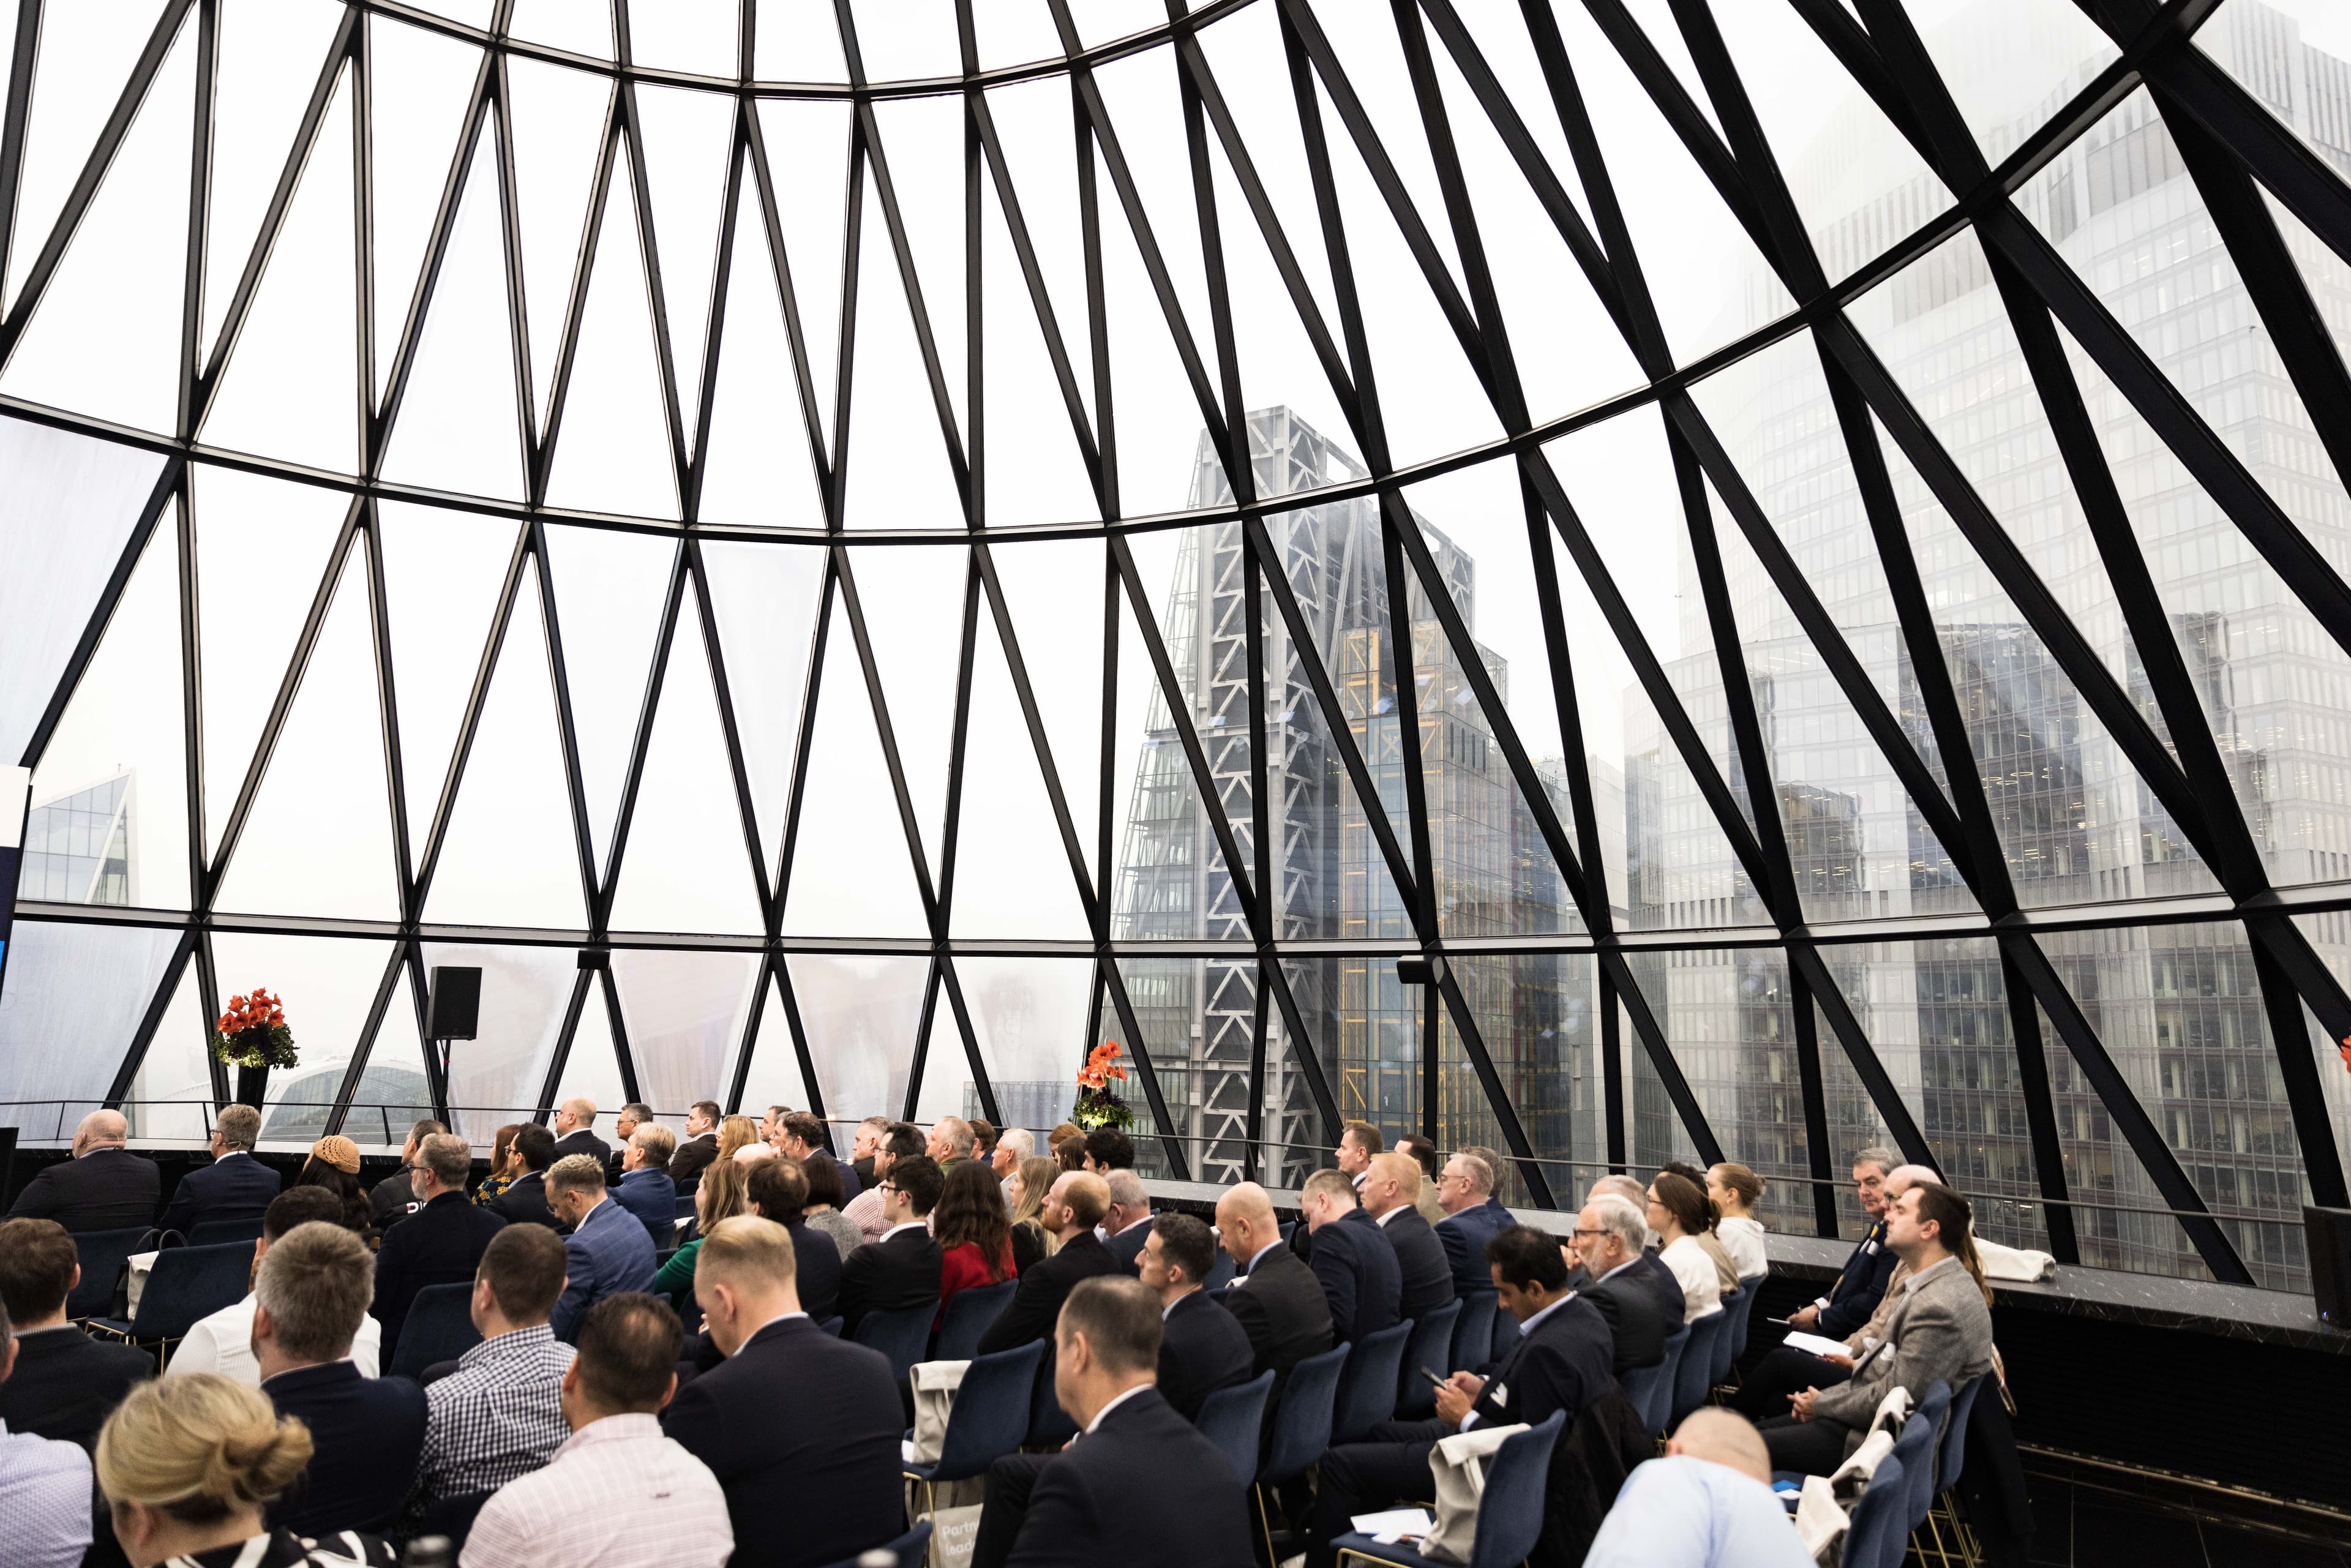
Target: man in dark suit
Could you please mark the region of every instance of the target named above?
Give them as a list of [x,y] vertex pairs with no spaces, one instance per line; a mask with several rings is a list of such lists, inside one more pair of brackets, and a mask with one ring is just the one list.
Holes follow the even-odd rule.
[[1455,1300],[1453,1274],[1444,1246],[1416,1207],[1422,1178],[1419,1164],[1409,1155],[1389,1152],[1375,1155],[1359,1190],[1364,1209],[1373,1218],[1395,1251],[1402,1280],[1401,1317],[1416,1321]]
[[65,1304],[80,1274],[74,1239],[54,1220],[20,1218],[0,1222],[0,1303],[12,1325],[19,1350],[15,1371],[0,1387],[0,1418],[8,1431],[73,1442],[90,1451],[105,1419],[134,1385],[156,1375],[152,1355],[129,1344],[97,1342],[66,1319]]
[[559,1229],[561,1226],[549,1206],[545,1188],[545,1173],[556,1159],[556,1139],[547,1128],[526,1124],[516,1134],[510,1146],[526,1171],[504,1191],[486,1207],[508,1223],[528,1222]]
[[836,1314],[842,1262],[832,1237],[807,1225],[802,1212],[808,1202],[808,1181],[802,1166],[785,1158],[757,1161],[747,1182],[747,1197],[756,1213],[785,1227],[794,1248],[796,1290],[804,1311],[818,1323]]
[[1865,1149],[1855,1156],[1853,1173],[1860,1203],[1872,1222],[1869,1229],[1846,1261],[1827,1294],[1790,1314],[1789,1326],[1831,1338],[1845,1338],[1868,1322],[1884,1295],[1897,1260],[1886,1244],[1886,1180],[1901,1161],[1891,1150]]
[[1102,1176],[1108,1195],[1108,1207],[1100,1227],[1101,1235],[1123,1270],[1132,1276],[1139,1273],[1139,1258],[1150,1232],[1154,1216],[1148,1191],[1139,1175],[1130,1167],[1115,1167],[1108,1171],[1095,1173]]
[[643,1224],[658,1252],[675,1245],[678,1189],[668,1169],[676,1145],[674,1133],[648,1120],[632,1131],[616,1163],[620,1174],[610,1180],[611,1197]]
[[1458,1152],[1443,1166],[1437,1180],[1437,1198],[1446,1217],[1432,1228],[1445,1249],[1453,1276],[1457,1297],[1491,1289],[1483,1250],[1486,1241],[1515,1223],[1508,1209],[1491,1195],[1496,1174],[1479,1155]]
[[178,1184],[160,1222],[161,1228],[186,1234],[206,1221],[258,1221],[281,1188],[281,1174],[261,1164],[251,1155],[261,1124],[260,1112],[250,1106],[234,1103],[219,1112],[211,1141],[214,1164],[189,1171]]
[[161,1187],[160,1174],[152,1162],[126,1149],[127,1122],[119,1112],[102,1109],[89,1113],[78,1123],[68,1160],[44,1167],[23,1190],[9,1212],[10,1217],[50,1218],[70,1232],[84,1233],[149,1226],[154,1220]]
[[1334,1340],[1352,1343],[1399,1322],[1403,1288],[1396,1254],[1357,1199],[1356,1189],[1344,1173],[1328,1168],[1308,1176],[1301,1196],[1302,1220],[1290,1234],[1294,1250],[1303,1238],[1306,1258],[1328,1301]]
[[[823,1333],[802,1310],[795,1283],[796,1256],[784,1228],[763,1218],[742,1215],[714,1226],[697,1251],[695,1291],[714,1343],[727,1358],[681,1387],[662,1419],[666,1435],[706,1464],[725,1490],[736,1542],[731,1568],[811,1568],[852,1559],[904,1531],[900,1475],[904,1416],[890,1364],[879,1352]],[[778,1419],[781,1411],[807,1411],[807,1419]]]
[[702,1101],[689,1108],[685,1121],[685,1137],[669,1161],[669,1173],[678,1194],[689,1194],[697,1187],[702,1173],[716,1155],[716,1127],[722,1114],[721,1107],[715,1102]]
[[1091,1568],[1118,1561],[1239,1564],[1251,1561],[1252,1546],[1244,1487],[1211,1443],[1154,1387],[1162,1333],[1159,1302],[1151,1290],[1121,1275],[1084,1280],[1070,1293],[1054,1334],[1056,1400],[1082,1433],[1059,1455],[1008,1455],[991,1467],[972,1568]]
[[[626,1169],[627,1152],[639,1128],[655,1125],[654,1114],[650,1106],[641,1102],[632,1102],[622,1106],[613,1124],[612,1153],[608,1160],[607,1174],[608,1186],[617,1191]],[[674,1147],[674,1134],[671,1134],[671,1153]],[[666,1155],[662,1174],[666,1175]]]
[[267,1249],[256,1271],[252,1341],[265,1392],[281,1415],[298,1417],[308,1427],[314,1447],[305,1479],[269,1509],[269,1522],[314,1538],[347,1530],[380,1533],[396,1518],[416,1473],[428,1418],[424,1390],[405,1377],[366,1378],[349,1358],[351,1342],[372,1297],[373,1260],[352,1231],[320,1221],[296,1226]]
[[1252,1379],[1254,1357],[1248,1337],[1233,1315],[1202,1291],[1201,1285],[1215,1261],[1215,1238],[1206,1223],[1189,1215],[1167,1213],[1155,1218],[1141,1258],[1140,1281],[1158,1294],[1164,1328],[1158,1354],[1156,1385],[1162,1396],[1187,1420],[1196,1420],[1205,1399],[1217,1390],[1247,1383]]
[[413,1124],[402,1145],[400,1168],[372,1186],[368,1194],[372,1220],[380,1231],[385,1231],[418,1211],[423,1202],[416,1192],[413,1179],[421,1145],[425,1138],[448,1131],[439,1121],[425,1117]]
[[1240,1324],[1252,1347],[1252,1375],[1271,1369],[1276,1375],[1274,1396],[1277,1400],[1296,1363],[1332,1348],[1333,1328],[1327,1299],[1313,1273],[1282,1241],[1269,1196],[1258,1183],[1242,1183],[1224,1191],[1215,1212],[1220,1245],[1235,1259],[1236,1277],[1223,1295],[1224,1304]]
[[862,1181],[852,1166],[836,1161],[825,1144],[827,1135],[823,1121],[808,1112],[790,1112],[777,1120],[772,1142],[778,1152],[810,1166],[821,1164],[833,1167],[843,1192],[839,1207],[842,1208],[862,1191]]
[[475,1277],[485,1249],[507,1222],[498,1215],[470,1202],[465,1187],[473,1160],[469,1145],[461,1137],[444,1134],[426,1135],[415,1155],[414,1189],[423,1205],[413,1218],[383,1234],[376,1264],[371,1313],[381,1325],[386,1362],[390,1360],[403,1322],[418,1291],[428,1285],[470,1283]]
[[1108,1187],[1101,1176],[1081,1171],[1062,1173],[1055,1181],[1040,1208],[1038,1218],[1046,1229],[1060,1239],[1060,1249],[1019,1277],[1015,1295],[979,1339],[977,1352],[986,1355],[1050,1337],[1064,1301],[1081,1280],[1123,1271],[1113,1252],[1093,1232],[1108,1207]]
[[598,1110],[593,1101],[582,1096],[565,1101],[558,1110],[555,1117],[556,1157],[559,1159],[577,1154],[591,1155],[601,1166],[609,1167],[612,1152],[610,1145],[594,1134],[592,1127]]
[[1678,1283],[1666,1274],[1673,1288],[1670,1304],[1645,1268],[1640,1244],[1646,1233],[1645,1217],[1626,1199],[1610,1194],[1594,1197],[1578,1215],[1573,1244],[1583,1264],[1580,1275],[1571,1281],[1572,1288],[1600,1312],[1611,1331],[1615,1372],[1655,1365],[1663,1359],[1665,1338],[1682,1325],[1685,1304]]
[[919,1155],[893,1162],[881,1187],[886,1229],[879,1241],[856,1248],[841,1263],[837,1310],[843,1320],[842,1335],[849,1338],[866,1312],[905,1309],[938,1301],[943,1253],[924,1222],[943,1191],[944,1179],[935,1161]]
[[1334,1447],[1323,1456],[1309,1539],[1309,1568],[1325,1568],[1332,1561],[1331,1541],[1349,1531],[1353,1516],[1384,1509],[1407,1497],[1427,1497],[1430,1481],[1429,1453],[1438,1438],[1481,1425],[1539,1424],[1562,1410],[1571,1428],[1584,1407],[1615,1388],[1608,1327],[1597,1309],[1567,1287],[1569,1270],[1555,1239],[1525,1227],[1512,1227],[1488,1243],[1490,1276],[1502,1305],[1520,1324],[1520,1336],[1488,1377],[1458,1372],[1437,1394],[1438,1417],[1432,1421],[1384,1423],[1374,1428],[1374,1441]]

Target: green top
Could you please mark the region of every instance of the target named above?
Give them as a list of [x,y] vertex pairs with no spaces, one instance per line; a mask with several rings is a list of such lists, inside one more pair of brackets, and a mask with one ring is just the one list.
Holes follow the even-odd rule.
[[703,1239],[697,1237],[680,1247],[657,1270],[653,1286],[653,1292],[674,1298],[691,1292],[695,1277],[695,1256]]

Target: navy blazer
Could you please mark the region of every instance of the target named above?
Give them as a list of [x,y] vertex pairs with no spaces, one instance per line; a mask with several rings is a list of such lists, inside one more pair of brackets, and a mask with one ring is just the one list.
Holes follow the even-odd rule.
[[611,1197],[643,1223],[658,1252],[670,1247],[676,1225],[676,1186],[665,1170],[641,1169],[625,1173],[610,1193]]
[[1487,1379],[1474,1407],[1483,1426],[1516,1423],[1541,1424],[1555,1411],[1565,1411],[1567,1427],[1573,1427],[1583,1409],[1614,1386],[1613,1334],[1599,1307],[1585,1296],[1572,1295],[1547,1313],[1531,1334],[1523,1333]]
[[558,1159],[581,1154],[592,1155],[600,1165],[609,1168],[612,1152],[611,1145],[588,1128],[582,1127],[556,1140],[553,1158]]
[[1213,1444],[1152,1387],[1145,1386],[1103,1414],[1097,1428],[1080,1437],[1040,1469],[1008,1562],[1012,1568],[1095,1568],[1112,1562],[1140,1568],[1196,1564],[1247,1564],[1253,1554],[1244,1488]]
[[818,1322],[836,1314],[842,1264],[834,1239],[824,1231],[810,1227],[797,1215],[785,1227],[794,1245],[797,1290],[802,1307]]
[[1416,1321],[1454,1300],[1453,1272],[1443,1245],[1426,1218],[1409,1206],[1393,1212],[1379,1228],[1396,1253],[1402,1279],[1401,1317]]
[[1018,1280],[1015,1294],[982,1335],[977,1346],[979,1354],[994,1354],[1037,1341],[1045,1342],[1050,1364],[1059,1312],[1071,1291],[1083,1279],[1122,1272],[1113,1251],[1090,1231],[1081,1231]]
[[0,1388],[0,1418],[10,1431],[75,1443],[90,1452],[106,1418],[137,1384],[157,1375],[154,1357],[131,1344],[96,1341],[78,1327],[68,1325],[18,1334],[16,1369]]
[[1153,1228],[1151,1221],[1138,1221],[1104,1241],[1124,1270],[1130,1275],[1139,1275],[1140,1260]]
[[1381,1235],[1375,1221],[1359,1207],[1311,1233],[1307,1261],[1323,1291],[1330,1310],[1334,1341],[1352,1343],[1395,1325],[1401,1319],[1402,1279],[1396,1254]]
[[269,1203],[278,1195],[283,1182],[280,1173],[264,1165],[245,1151],[232,1151],[208,1166],[191,1170],[180,1181],[159,1223],[162,1228],[187,1233],[206,1221],[255,1220],[262,1218]]
[[1327,1300],[1311,1270],[1285,1246],[1278,1244],[1260,1256],[1247,1274],[1237,1276],[1222,1295],[1223,1303],[1241,1326],[1253,1349],[1252,1376],[1268,1370],[1276,1372],[1274,1396],[1278,1399],[1296,1363],[1333,1348],[1333,1328]]
[[1482,1203],[1468,1207],[1439,1221],[1432,1228],[1446,1252],[1457,1296],[1496,1290],[1483,1249],[1496,1235],[1518,1223],[1504,1206],[1490,1197]]
[[119,1145],[107,1145],[42,1168],[20,1193],[8,1217],[51,1218],[70,1232],[84,1233],[149,1226],[153,1222],[161,1191],[161,1174],[152,1161]]
[[866,1312],[900,1310],[939,1302],[943,1250],[926,1231],[917,1228],[902,1230],[878,1242],[859,1246],[841,1264],[836,1311],[843,1319],[842,1336],[852,1335]]
[[1636,1262],[1596,1283],[1587,1279],[1577,1287],[1576,1297],[1592,1304],[1602,1315],[1613,1336],[1614,1369],[1618,1372],[1656,1365],[1664,1359],[1664,1340],[1683,1323],[1684,1307],[1677,1281],[1675,1285],[1675,1302],[1669,1309],[1650,1278]]
[[585,1312],[597,1301],[621,1292],[650,1291],[656,1269],[654,1250],[644,1227],[631,1214],[609,1198],[591,1208],[578,1228],[564,1238],[569,1283],[549,1316],[555,1337],[570,1343]]
[[1883,1219],[1874,1223],[1844,1264],[1828,1295],[1830,1305],[1821,1312],[1813,1331],[1829,1338],[1845,1339],[1869,1322],[1883,1297],[1897,1260],[1886,1243],[1886,1228]]
[[805,1316],[764,1326],[732,1356],[681,1386],[662,1417],[665,1434],[707,1465],[725,1490],[737,1543],[729,1568],[816,1568],[851,1559],[904,1532],[900,1445],[905,1423],[888,1360],[876,1351],[826,1334]]
[[305,1536],[322,1537],[345,1530],[381,1534],[397,1516],[415,1476],[427,1421],[427,1403],[423,1387],[404,1377],[364,1378],[354,1363],[345,1360],[279,1373],[261,1385],[280,1415],[301,1418],[311,1433],[315,1450],[303,1478],[268,1510],[268,1523]]
[[507,1222],[488,1208],[474,1206],[461,1190],[439,1194],[406,1221],[384,1232],[376,1261],[374,1301],[370,1310],[381,1324],[384,1364],[388,1365],[402,1326],[417,1292],[427,1285],[472,1282],[490,1240]]
[[1195,1291],[1179,1299],[1165,1314],[1162,1341],[1157,1360],[1157,1386],[1163,1397],[1187,1420],[1196,1420],[1207,1396],[1218,1389],[1246,1384],[1254,1375],[1254,1357],[1248,1335],[1235,1317],[1203,1291]]
[[547,1201],[543,1172],[532,1171],[517,1179],[502,1193],[485,1207],[509,1223],[525,1222],[540,1224],[549,1228],[560,1230],[561,1227]]

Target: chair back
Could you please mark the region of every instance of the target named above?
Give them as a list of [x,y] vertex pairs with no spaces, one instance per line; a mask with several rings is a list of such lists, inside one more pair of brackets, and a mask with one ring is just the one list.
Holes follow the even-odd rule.
[[[896,1568],[924,1568],[928,1557],[928,1547],[934,1526],[930,1520],[925,1519],[894,1541],[879,1549],[892,1552]],[[860,1568],[861,1559],[868,1553],[860,1553],[858,1557],[830,1564],[827,1568]]]
[[1878,1462],[1868,1490],[1853,1511],[1842,1556],[1843,1568],[1896,1568],[1906,1556],[1909,1531],[1907,1518],[1908,1493],[1903,1463],[1891,1453]]
[[192,1246],[223,1245],[242,1241],[257,1241],[264,1233],[264,1221],[260,1215],[247,1218],[207,1220],[193,1226],[187,1234],[186,1242]]
[[822,1320],[818,1325],[823,1333],[837,1339],[841,1336],[843,1322],[841,1317],[835,1315]]
[[148,1277],[130,1330],[131,1338],[145,1340],[183,1338],[196,1321],[240,1301],[248,1291],[256,1244],[242,1242],[168,1249],[159,1254]]
[[1252,1484],[1256,1478],[1265,1410],[1275,1377],[1270,1369],[1249,1383],[1217,1390],[1207,1396],[1195,1421],[1196,1427],[1213,1443],[1233,1468],[1243,1487]]
[[1302,1475],[1332,1446],[1339,1379],[1351,1354],[1349,1347],[1342,1346],[1296,1364],[1274,1412],[1272,1445],[1258,1475],[1261,1481],[1282,1481]]
[[1207,1275],[1202,1282],[1203,1289],[1212,1293],[1220,1291],[1230,1283],[1236,1273],[1236,1263],[1231,1255],[1218,1247]]
[[1921,1409],[1909,1416],[1893,1449],[1892,1457],[1902,1463],[1906,1498],[1902,1529],[1906,1535],[1923,1522],[1933,1500],[1933,1468],[1936,1429],[1934,1418]]
[[1029,1400],[1046,1346],[1040,1340],[1010,1349],[970,1359],[951,1406],[939,1458],[929,1479],[939,1482],[959,1480],[984,1474],[997,1458],[1017,1451],[1025,1441],[1029,1423]]
[[1494,1311],[1489,1350],[1489,1358],[1498,1363],[1510,1354],[1521,1336],[1518,1320],[1498,1303]]
[[450,1561],[455,1562],[460,1554],[479,1511],[494,1491],[489,1490],[436,1498],[425,1508],[416,1536],[441,1535],[448,1538],[450,1544]]
[[1669,1419],[1675,1423],[1705,1402],[1712,1385],[1712,1371],[1718,1344],[1721,1342],[1729,1325],[1728,1314],[1719,1311],[1691,1322],[1683,1332],[1687,1335],[1675,1375]]
[[961,1290],[947,1301],[932,1359],[943,1360],[970,1360],[977,1356],[978,1341],[1010,1300],[1017,1289],[1017,1281],[1008,1281],[998,1285]]
[[880,1351],[890,1362],[894,1381],[904,1383],[913,1365],[926,1359],[931,1322],[937,1310],[932,1305],[920,1305],[910,1308],[874,1312],[865,1314],[852,1335],[854,1342]]
[[1742,1286],[1725,1293],[1721,1296],[1722,1329],[1715,1340],[1708,1378],[1709,1388],[1723,1382],[1730,1370],[1736,1353],[1736,1343],[1743,1330],[1750,1294]]
[[1558,1409],[1540,1424],[1505,1439],[1487,1461],[1469,1568],[1513,1568],[1531,1556],[1541,1531],[1549,1490],[1549,1472],[1552,1456],[1565,1422],[1565,1412]]
[[110,1312],[115,1287],[120,1282],[124,1265],[134,1251],[141,1250],[141,1240],[154,1234],[151,1227],[137,1227],[73,1234],[82,1277],[69,1296],[66,1308],[68,1318],[79,1319],[104,1315]]
[[1935,1490],[1945,1491],[1954,1489],[1962,1472],[1967,1434],[1974,1404],[1994,1375],[1987,1372],[1970,1382],[1953,1397],[1942,1430],[1935,1477]]
[[1475,1372],[1491,1360],[1498,1296],[1494,1291],[1476,1291],[1459,1298],[1448,1372],[1466,1370]]
[[1641,1415],[1645,1428],[1654,1436],[1664,1433],[1671,1412],[1672,1400],[1682,1348],[1687,1343],[1688,1332],[1686,1326],[1674,1332],[1665,1342],[1665,1354],[1660,1362],[1651,1366],[1628,1370],[1621,1375],[1618,1381]]
[[1047,1348],[1039,1364],[1029,1408],[1029,1428],[1025,1447],[1058,1449],[1077,1433],[1075,1423],[1059,1405],[1054,1376],[1055,1359],[1050,1341],[1040,1341]]
[[1751,1281],[1742,1282],[1743,1305],[1733,1325],[1731,1356],[1734,1364],[1744,1354],[1753,1315],[1760,1306],[1762,1284],[1766,1276],[1759,1276]]
[[696,1198],[691,1190],[677,1196],[674,1202],[674,1219],[680,1221],[695,1218],[696,1211]]
[[388,1347],[387,1374],[416,1378],[430,1365],[459,1358],[484,1339],[471,1320],[470,1308],[473,1286],[455,1282],[423,1287],[416,1293],[402,1323],[395,1344]]
[[1351,1348],[1336,1404],[1332,1443],[1364,1441],[1374,1425],[1390,1419],[1395,1413],[1398,1375],[1406,1343],[1416,1330],[1413,1321],[1407,1320],[1357,1340]]
[[[1938,1437],[1945,1430],[1945,1424],[1952,1401],[1951,1390],[1947,1383],[1938,1378],[1929,1385],[1924,1396],[1914,1403],[1913,1413],[1925,1416]],[[1930,1494],[1937,1490],[1930,1476],[1923,1481],[1914,1476],[1914,1481]],[[1937,1455],[1930,1452],[1928,1469],[1930,1472],[1938,1470]]]
[[1425,1368],[1441,1380],[1452,1371],[1450,1353],[1454,1333],[1463,1304],[1458,1300],[1434,1310],[1416,1322],[1401,1362],[1394,1413],[1397,1418],[1421,1418],[1434,1414],[1436,1387],[1419,1374]]

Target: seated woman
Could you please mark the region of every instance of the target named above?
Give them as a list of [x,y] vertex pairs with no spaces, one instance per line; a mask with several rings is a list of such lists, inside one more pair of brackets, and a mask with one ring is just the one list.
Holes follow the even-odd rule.
[[501,1195],[523,1174],[523,1169],[512,1149],[513,1140],[524,1124],[509,1124],[497,1128],[489,1162],[488,1174],[473,1195],[471,1201],[477,1206],[486,1206]]
[[311,1435],[299,1419],[278,1417],[268,1396],[216,1374],[196,1373],[137,1385],[110,1417],[97,1440],[96,1478],[110,1509],[114,1534],[132,1568],[171,1563],[175,1568],[389,1568],[397,1559],[381,1539],[344,1531],[314,1542],[265,1524],[265,1508],[303,1474],[313,1454]]
[[1002,1284],[1017,1274],[1009,1222],[1000,1186],[989,1166],[977,1159],[959,1161],[947,1171],[942,1194],[930,1217],[933,1237],[942,1249],[939,1310],[934,1320],[934,1332],[944,1322],[946,1303],[962,1290]]
[[653,1293],[667,1296],[680,1310],[691,1302],[695,1271],[695,1258],[704,1235],[724,1219],[751,1212],[747,1193],[750,1166],[729,1160],[706,1166],[695,1197],[695,1217],[692,1234],[655,1272]]
[[1719,1234],[1719,1210],[1708,1189],[1708,1172],[1686,1162],[1669,1161],[1661,1169],[1687,1179],[1707,1201],[1707,1229],[1697,1233],[1696,1239],[1715,1265],[1719,1296],[1726,1297],[1741,1287],[1740,1270]]
[[1011,1239],[1017,1272],[1026,1272],[1058,1249],[1060,1239],[1044,1228],[1040,1217],[1042,1206],[1061,1169],[1056,1159],[1034,1155],[1022,1159],[1002,1186],[1010,1205]]
[[1712,1227],[1711,1207],[1702,1189],[1685,1176],[1664,1170],[1648,1188],[1646,1224],[1663,1241],[1659,1254],[1684,1291],[1686,1323],[1720,1312],[1719,1275],[1715,1262],[1698,1239]]
[[1743,1165],[1729,1162],[1714,1165],[1707,1174],[1706,1188],[1718,1211],[1717,1234],[1730,1255],[1742,1281],[1750,1281],[1768,1273],[1769,1264],[1765,1243],[1765,1227],[1750,1214],[1765,1189],[1765,1180]]
[[333,1134],[314,1142],[307,1160],[291,1185],[296,1186],[319,1186],[335,1193],[342,1206],[341,1224],[372,1243],[375,1238],[372,1211],[358,1180],[360,1160],[358,1145],[347,1137]]
[[720,1124],[716,1152],[712,1161],[713,1165],[731,1162],[740,1148],[763,1142],[759,1133],[758,1124],[747,1116],[736,1114],[725,1117]]

